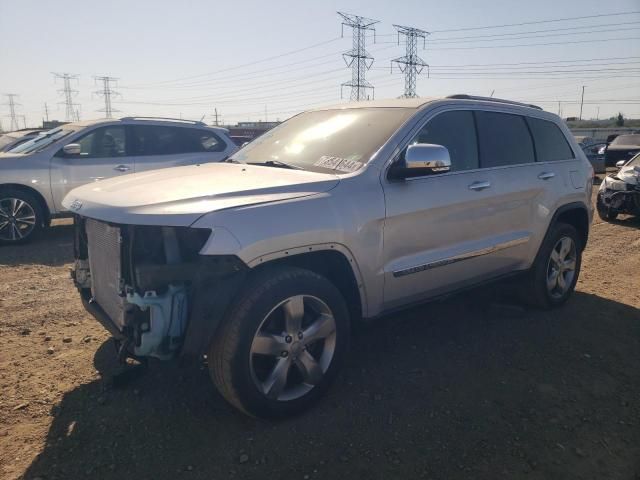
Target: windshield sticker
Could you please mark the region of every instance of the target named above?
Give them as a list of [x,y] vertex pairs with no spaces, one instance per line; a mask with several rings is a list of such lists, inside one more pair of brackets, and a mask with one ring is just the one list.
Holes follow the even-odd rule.
[[314,166],[318,166],[324,168],[335,170],[348,173],[354,172],[361,168],[363,163],[353,159],[347,159],[339,157],[323,155],[319,160],[314,163]]

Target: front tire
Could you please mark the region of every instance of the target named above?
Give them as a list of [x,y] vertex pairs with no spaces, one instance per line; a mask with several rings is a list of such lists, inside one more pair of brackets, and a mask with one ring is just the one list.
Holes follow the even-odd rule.
[[11,188],[0,188],[0,244],[20,244],[29,242],[36,236],[43,227],[43,220],[44,216],[42,207],[39,201],[33,194],[19,189]]
[[614,221],[617,217],[619,213],[603,203],[600,195],[598,195],[596,203],[596,209],[599,217],[604,221]]
[[233,406],[250,415],[260,417],[280,417],[292,415],[308,408],[328,389],[347,353],[349,341],[349,314],[343,297],[327,279],[311,271],[290,267],[268,267],[252,277],[232,305],[216,334],[209,351],[209,367],[212,380],[224,398]]
[[541,246],[535,261],[522,287],[521,298],[529,305],[541,308],[547,308],[561,305],[568,300],[575,288],[581,267],[581,257],[583,248],[582,241],[577,231],[573,226],[562,223],[556,223],[551,229]]

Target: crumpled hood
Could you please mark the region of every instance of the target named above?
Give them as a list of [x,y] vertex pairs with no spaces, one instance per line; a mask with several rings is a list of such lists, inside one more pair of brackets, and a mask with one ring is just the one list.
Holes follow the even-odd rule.
[[627,166],[621,168],[619,172],[616,175],[619,179],[629,184],[634,185],[640,185],[640,166]]
[[138,173],[94,182],[72,190],[62,202],[64,207],[80,215],[105,221],[126,224],[180,226],[189,226],[203,214],[225,209],[297,198],[325,192],[336,186],[340,180],[334,175],[280,168],[226,163],[208,163],[206,164],[177,167]]

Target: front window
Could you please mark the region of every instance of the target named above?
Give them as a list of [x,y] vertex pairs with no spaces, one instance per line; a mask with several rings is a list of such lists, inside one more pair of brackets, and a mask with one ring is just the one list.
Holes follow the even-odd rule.
[[75,130],[69,128],[59,127],[43,133],[9,150],[9,153],[29,154],[40,151],[62,138],[67,136],[74,132]]
[[296,116],[259,137],[232,156],[231,159],[242,163],[275,166],[282,166],[324,173],[349,173],[359,170],[386,141],[416,110],[407,108],[372,108],[341,109],[307,112]]

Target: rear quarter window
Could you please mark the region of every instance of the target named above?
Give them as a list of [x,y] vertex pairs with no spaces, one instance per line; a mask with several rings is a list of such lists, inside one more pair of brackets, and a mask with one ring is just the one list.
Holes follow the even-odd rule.
[[536,151],[537,161],[541,162],[565,160],[574,158],[574,154],[567,140],[559,127],[554,123],[549,121],[527,117],[527,121],[533,137]]

